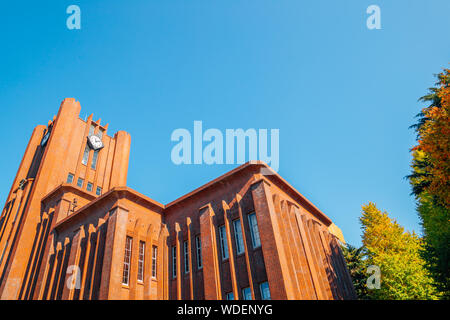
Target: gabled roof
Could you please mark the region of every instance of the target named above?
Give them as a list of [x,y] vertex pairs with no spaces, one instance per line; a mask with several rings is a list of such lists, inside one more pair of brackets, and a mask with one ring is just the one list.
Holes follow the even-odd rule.
[[63,219],[57,223],[55,227],[58,227],[71,221],[80,214],[99,203],[115,196],[119,198],[121,194],[125,194],[130,198],[144,203],[159,209],[163,213],[164,210],[178,204],[218,184],[233,178],[235,175],[243,172],[258,169],[261,173],[261,169],[265,169],[263,177],[269,181],[274,182],[284,191],[301,204],[320,220],[328,226],[332,223],[331,219],[322,212],[304,196],[294,188],[268,165],[261,161],[250,161],[236,168],[213,180],[166,205],[164,205],[128,187],[115,187],[99,197],[96,197],[80,188],[66,183],[62,184],[52,191],[42,199],[42,202],[46,202],[54,196],[61,193],[70,192],[80,193],[81,195],[93,199],[89,203],[79,209],[73,214]]
[[327,216],[313,204],[304,196],[293,187],[275,171],[263,161],[249,161],[217,178],[179,198],[164,206],[168,208],[180,203],[211,187],[220,183],[243,171],[248,170],[252,168],[259,167],[261,173],[262,168],[264,171],[263,176],[270,177],[270,181],[275,180],[282,189],[283,189],[295,199],[309,209],[308,210],[327,225],[332,223],[331,219]]

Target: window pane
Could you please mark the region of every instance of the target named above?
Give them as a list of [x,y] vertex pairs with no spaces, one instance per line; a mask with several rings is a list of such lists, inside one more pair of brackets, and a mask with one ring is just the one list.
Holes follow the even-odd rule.
[[172,275],[174,279],[177,275],[177,266],[176,247],[172,247]]
[[83,187],[84,181],[82,178],[78,178],[77,182],[77,186],[81,188]]
[[91,125],[89,129],[89,136],[94,134],[95,128],[95,126],[91,124]]
[[71,184],[73,182],[74,176],[73,174],[69,173],[67,179],[67,183]]
[[229,256],[227,239],[226,230],[225,226],[220,226],[219,228],[219,232],[221,247],[222,259],[227,259]]
[[95,170],[96,168],[98,158],[99,150],[95,150],[97,151],[94,151],[93,157],[92,159],[91,168]]
[[184,247],[184,259],[185,273],[189,273],[189,252],[188,243],[186,240],[183,245]]
[[239,220],[234,220],[233,222],[235,237],[236,246],[237,254],[245,253],[244,252],[244,245],[242,232],[240,220],[238,219]]
[[152,255],[152,277],[155,278],[157,277],[157,247],[155,246],[153,246]]
[[87,165],[88,162],[90,149],[88,145],[86,144],[82,160],[82,164],[85,165]]
[[93,184],[90,182],[88,182],[87,187],[87,191],[91,192],[93,189]]
[[122,282],[124,285],[128,285],[129,283],[130,264],[131,260],[131,258],[132,238],[128,236],[126,238],[125,250],[124,259],[123,274],[123,278]]
[[252,213],[248,215],[249,223],[251,234],[253,248],[256,248],[261,246],[259,231],[256,218],[256,214],[254,213]]
[[202,255],[201,244],[201,240],[199,236],[196,237],[196,242],[197,260],[197,266],[199,269],[202,268]]
[[251,291],[249,287],[245,288],[242,291],[243,296],[243,300],[252,300]]
[[268,282],[263,282],[265,283],[261,283],[260,286],[261,296],[263,300],[271,300],[270,293]]
[[97,187],[96,192],[97,195],[101,195],[102,191],[102,188],[101,187]]
[[232,292],[230,292],[226,294],[227,301],[228,300],[234,300],[234,293]]
[[144,279],[144,266],[145,248],[145,242],[141,241],[140,240],[139,246],[139,250],[138,267],[138,271],[137,280],[139,281],[143,281]]

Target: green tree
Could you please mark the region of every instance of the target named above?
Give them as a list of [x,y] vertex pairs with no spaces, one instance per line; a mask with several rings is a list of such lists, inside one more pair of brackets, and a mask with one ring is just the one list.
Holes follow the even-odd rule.
[[425,192],[420,195],[418,201],[419,203],[417,208],[418,212],[424,232],[424,245],[420,255],[425,259],[427,268],[430,272],[435,281],[434,282],[437,290],[443,293],[442,299],[450,299],[450,268],[449,259],[450,252],[449,248],[450,244],[450,234],[449,211],[444,207],[437,204],[432,195]]
[[450,299],[450,185],[450,69],[444,69],[443,73],[438,74],[436,86],[429,89],[429,93],[419,99],[429,105],[417,115],[418,121],[413,127],[417,132],[417,144],[412,150],[412,173],[408,177],[412,187],[412,194],[416,196],[417,206],[417,211],[422,223],[424,245],[421,251],[422,256],[426,261],[426,266],[434,279],[434,283],[439,291],[443,292],[443,298]]
[[362,206],[362,215],[360,218],[363,234],[362,241],[366,251],[367,259],[366,261],[367,265],[374,265],[379,267],[381,271],[381,288],[370,290],[369,293],[370,297],[376,299],[400,300],[413,299],[438,299],[438,294],[433,284],[433,280],[425,266],[425,262],[420,253],[423,248],[423,241],[413,232],[408,232],[394,220],[390,218],[386,212],[381,212],[374,203],[369,202],[368,204]]
[[358,248],[351,245],[348,243],[342,246],[342,251],[347,264],[358,299],[365,300],[370,298],[366,283],[368,275],[366,274],[367,266],[365,248],[362,246]]

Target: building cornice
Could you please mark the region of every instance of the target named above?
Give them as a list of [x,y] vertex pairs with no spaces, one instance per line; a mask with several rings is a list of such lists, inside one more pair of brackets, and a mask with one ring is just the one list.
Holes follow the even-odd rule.
[[[148,197],[141,194],[133,189],[126,187],[115,187],[104,194],[91,201],[79,209],[69,216],[64,218],[55,225],[54,229],[58,230],[69,224],[73,221],[83,216],[89,212],[91,208],[101,205],[105,202],[110,201],[111,199],[117,202],[125,198],[141,205],[149,207],[162,214],[164,209],[164,205]],[[90,195],[79,188],[66,184],[62,184],[51,193],[51,195],[59,194],[69,191],[73,191],[74,190],[84,192],[85,195]],[[115,203],[110,209],[116,208],[117,206],[124,207],[121,204]],[[49,195],[44,198],[47,199],[50,195]]]
[[275,184],[289,195],[295,200],[304,205],[307,210],[321,221],[328,226],[332,223],[331,219],[313,204],[270,167],[262,161],[250,161],[238,167],[215,179],[166,205],[160,203],[128,187],[115,187],[104,194],[97,197],[89,192],[70,184],[62,184],[56,188],[43,198],[42,203],[48,202],[56,196],[69,192],[72,192],[80,195],[91,201],[87,204],[79,209],[73,214],[65,218],[56,224],[55,229],[67,223],[90,208],[105,201],[109,201],[112,198],[117,200],[125,198],[140,204],[151,207],[162,214],[164,213],[165,209],[181,204],[188,199],[203,191],[231,178],[235,175],[243,171],[257,168],[264,169],[265,174],[258,174],[253,184],[263,181],[269,184]]
[[56,198],[62,194],[70,192],[77,194],[89,200],[93,200],[97,197],[92,193],[68,183],[63,183],[51,191],[46,195],[42,198],[41,203],[45,204],[55,198]]
[[285,191],[295,199],[305,206],[311,213],[328,226],[332,223],[331,219],[326,215],[304,196],[293,187],[275,171],[263,161],[250,161],[242,165],[209,182],[202,186],[175,200],[165,206],[166,209],[179,204],[194,196],[199,193],[220,183],[243,171],[258,167],[260,168],[259,172],[263,169],[264,174],[260,173],[254,183],[263,180],[269,184],[273,183]]

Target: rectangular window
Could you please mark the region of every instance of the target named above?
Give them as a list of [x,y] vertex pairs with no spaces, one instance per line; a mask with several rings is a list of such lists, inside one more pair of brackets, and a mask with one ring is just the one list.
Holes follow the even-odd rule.
[[227,239],[226,230],[225,226],[220,226],[219,229],[219,236],[220,240],[221,248],[222,259],[228,259],[229,255],[228,248]]
[[247,288],[242,289],[243,300],[252,300],[252,298],[251,291],[249,287],[245,287]]
[[139,243],[139,252],[138,265],[138,269],[137,280],[141,282],[143,282],[144,278],[144,267],[145,249],[145,242],[141,241]]
[[96,195],[101,195],[102,193],[102,188],[101,187],[97,187],[96,190]]
[[185,273],[189,273],[189,250],[188,241],[186,241],[183,243],[184,253],[184,261]]
[[95,150],[93,154],[92,162],[91,164],[91,168],[95,170],[96,168],[98,158],[99,150]]
[[184,261],[184,273],[189,273],[189,244],[186,240],[185,242],[183,242]]
[[241,254],[244,253],[244,245],[242,231],[240,220],[238,219],[239,220],[234,220],[233,223],[235,237],[236,247],[237,254]]
[[82,162],[83,165],[87,165],[89,157],[90,148],[89,148],[88,144],[86,144],[83,155]]
[[100,139],[101,140],[102,140],[103,134],[103,130],[101,129],[100,128],[97,134],[97,135]]
[[198,269],[202,268],[202,254],[201,241],[200,236],[197,236],[195,239],[196,243],[197,261],[197,265]]
[[91,124],[89,130],[89,136],[94,134],[95,128],[95,126]]
[[82,178],[78,178],[77,182],[77,186],[81,188],[83,188],[84,180]]
[[93,188],[93,184],[90,182],[88,182],[87,185],[87,191],[92,192]]
[[230,292],[226,294],[226,299],[229,300],[234,300],[234,293],[232,292]]
[[72,183],[74,179],[74,175],[70,173],[69,172],[67,179],[67,183],[71,184]]
[[264,282],[260,284],[260,288],[262,300],[271,300],[269,287],[268,282]]
[[123,273],[123,277],[122,284],[127,285],[129,285],[130,265],[131,259],[132,239],[131,237],[127,236],[126,239],[125,249],[124,260]]
[[173,246],[172,249],[172,277],[175,278],[176,278],[177,274],[177,265],[176,246]]
[[261,246],[259,231],[256,218],[256,214],[254,213],[252,213],[248,215],[249,224],[250,228],[252,242],[253,248],[256,248]]
[[153,246],[152,251],[152,277],[155,278],[157,277],[157,246]]

